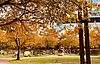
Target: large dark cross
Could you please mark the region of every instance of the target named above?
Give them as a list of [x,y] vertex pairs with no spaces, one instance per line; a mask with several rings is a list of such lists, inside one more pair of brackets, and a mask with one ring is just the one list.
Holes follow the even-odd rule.
[[[81,28],[79,28],[79,36],[80,50],[80,64],[91,64],[90,53],[90,45],[89,36],[89,32],[88,23],[91,22],[93,23],[96,19],[96,22],[100,22],[100,17],[98,16],[94,16],[90,17],[90,21],[87,19],[83,21],[81,17],[82,15],[81,16],[82,12],[80,12],[81,8],[78,13],[78,17],[80,21],[81,24],[84,23],[84,30],[85,36],[84,34],[85,38],[85,46],[84,45],[83,38],[83,29]],[[84,5],[83,14],[84,12],[84,17],[87,17],[88,19],[88,11],[86,5],[85,7]],[[84,54],[85,52],[86,54],[86,61],[84,61]],[[85,47],[85,48],[86,52],[84,51],[84,47]],[[85,5],[88,3],[86,1]]]
[[85,2],[84,8],[83,13],[84,11],[84,17],[88,18],[86,20],[85,18],[84,25],[85,37],[85,44],[86,56],[86,62],[84,63],[89,64],[91,64],[90,53],[90,47],[89,34],[88,21],[89,23],[88,16],[88,11],[86,6],[87,2]]
[[[83,38],[83,31],[82,26],[80,30],[79,28],[79,35],[80,49],[80,64],[91,64],[90,53],[90,45],[89,38],[89,34],[88,21],[89,23],[88,16],[88,11],[86,6],[87,2],[85,2],[85,5],[83,7],[83,12],[85,18],[87,18],[83,21],[82,18],[79,17],[82,17],[82,12],[80,12],[78,13],[78,17],[80,21],[80,23],[84,23],[84,30],[85,36],[84,34],[85,38],[85,46],[84,45]],[[86,60],[85,62],[84,60],[84,52],[86,53]],[[86,52],[84,51],[84,47],[85,47],[85,48]],[[80,8],[79,11],[81,10]],[[82,20],[83,22],[81,22]],[[80,14],[81,14],[81,15],[80,16]]]
[[[84,23],[85,37],[85,46],[84,45],[84,44],[83,40],[84,42],[83,38],[84,39],[83,35],[83,31],[82,26],[78,25],[79,27],[79,39],[80,53],[80,64],[91,64],[90,55],[90,48],[89,35],[88,23],[88,19],[86,19],[83,21],[82,18],[82,11],[83,10],[84,16],[86,18],[88,18],[88,11],[86,6],[84,6],[84,8],[82,10],[82,6],[81,4],[78,4],[72,0],[69,0],[72,2],[77,5],[79,9],[78,12],[78,16],[79,22],[80,24]],[[84,52],[85,53],[86,53],[86,62],[85,62],[84,58],[85,60],[84,56]],[[85,48],[86,50],[86,52],[84,51],[84,46]],[[86,1],[85,5],[88,3]]]

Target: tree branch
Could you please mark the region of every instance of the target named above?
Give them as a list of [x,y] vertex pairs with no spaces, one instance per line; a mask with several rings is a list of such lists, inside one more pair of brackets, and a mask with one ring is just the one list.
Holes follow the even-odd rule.
[[1,7],[6,4],[7,4],[12,0],[0,0],[0,7]]
[[82,10],[82,7],[78,4],[72,0],[69,1],[71,2],[78,6],[79,9]]

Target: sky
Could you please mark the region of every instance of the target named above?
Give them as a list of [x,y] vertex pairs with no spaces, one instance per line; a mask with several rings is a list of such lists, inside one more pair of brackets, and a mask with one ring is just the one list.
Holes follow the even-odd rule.
[[[95,2],[100,2],[100,0],[92,0],[93,4]],[[88,1],[90,0],[85,0]]]
[[[57,30],[62,30],[60,29],[65,27],[63,26],[66,25],[67,29],[68,28],[74,29],[77,25],[76,23],[72,23],[73,27],[70,27],[70,24],[66,24],[60,26],[61,27],[57,26],[55,26],[53,27]],[[99,22],[95,24],[93,23],[89,23],[89,25],[94,26],[98,26],[100,29],[100,22]]]

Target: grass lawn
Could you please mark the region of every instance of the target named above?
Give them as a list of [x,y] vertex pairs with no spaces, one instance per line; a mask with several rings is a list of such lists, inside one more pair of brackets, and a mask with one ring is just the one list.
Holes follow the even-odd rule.
[[[59,56],[55,55],[51,55],[47,56],[49,55],[44,56],[32,57],[25,57],[25,58],[22,56],[20,57],[24,59],[18,60],[12,60],[8,61],[11,63],[9,64],[81,64],[79,63],[80,61],[80,60],[78,55],[74,55],[72,54],[70,55]],[[100,64],[100,57],[92,57],[91,60],[91,64]],[[0,55],[0,58],[16,58],[12,56],[14,55]],[[69,56],[69,57],[68,58],[68,56]],[[72,57],[71,58],[71,56],[72,56]],[[75,57],[76,56],[78,57]]]
[[0,55],[0,58],[13,58],[15,56],[13,55]]
[[[0,58],[15,58],[17,57],[13,54],[7,54],[3,55],[0,55]],[[25,57],[22,55],[20,55],[20,57]]]
[[9,62],[12,64],[52,64],[61,63],[72,62],[80,64],[79,63],[79,59],[77,58],[67,58],[63,57],[65,58],[61,57],[55,57],[57,58],[53,57],[47,57],[49,58],[45,57],[47,58],[32,58],[20,60],[19,61],[17,60],[13,60]]
[[[59,57],[41,57],[33,58],[35,57],[31,58],[28,58],[24,59],[17,61],[19,60],[14,60],[8,61],[12,64],[81,64],[79,62],[79,60],[80,62],[79,57],[69,57],[59,56],[61,57],[57,56]],[[92,57],[91,60],[91,64],[100,64],[100,58]]]

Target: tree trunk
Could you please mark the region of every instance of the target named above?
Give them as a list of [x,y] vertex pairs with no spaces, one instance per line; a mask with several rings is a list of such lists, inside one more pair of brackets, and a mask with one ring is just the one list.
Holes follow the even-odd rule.
[[18,48],[17,59],[15,60],[20,60],[20,46],[18,46]]
[[16,37],[15,41],[17,46],[17,59],[15,60],[20,60],[20,50],[21,50],[20,46],[20,42],[17,41],[19,41]]
[[84,64],[84,47],[83,36],[83,32],[82,25],[81,27],[82,23],[82,10],[81,8],[78,12],[78,18],[80,21],[80,23],[81,25],[77,25],[79,26],[79,40],[80,52],[80,64]]

